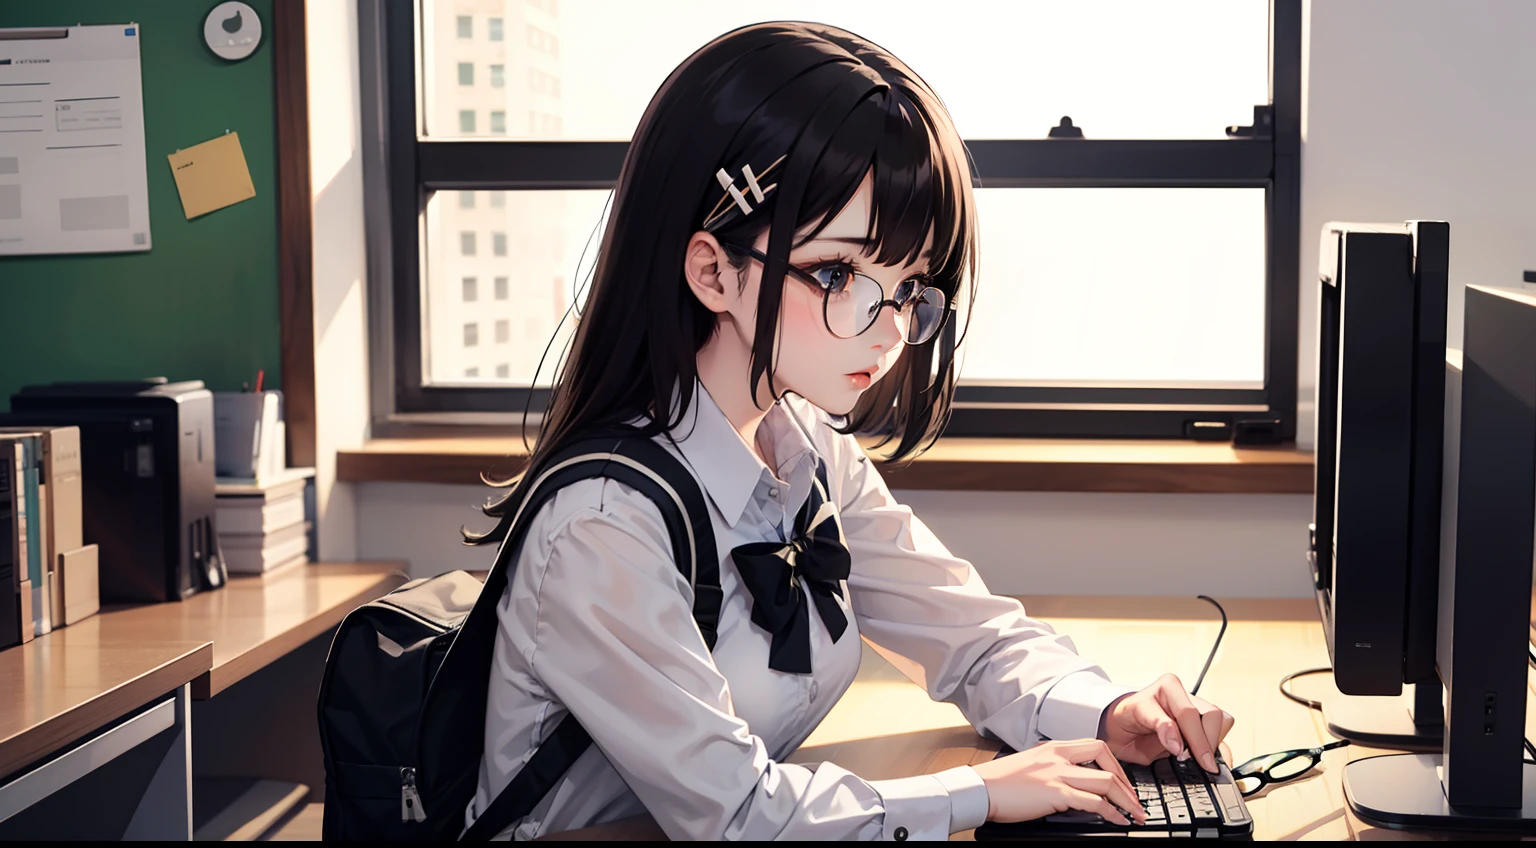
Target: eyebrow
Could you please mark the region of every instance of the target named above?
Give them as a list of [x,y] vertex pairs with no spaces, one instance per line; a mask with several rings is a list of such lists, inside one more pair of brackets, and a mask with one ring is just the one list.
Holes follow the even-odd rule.
[[[865,238],[847,237],[818,237],[807,244],[811,244],[820,241],[825,241],[845,243],[867,248],[873,241]],[[929,260],[932,256],[932,247],[920,253],[919,260]]]

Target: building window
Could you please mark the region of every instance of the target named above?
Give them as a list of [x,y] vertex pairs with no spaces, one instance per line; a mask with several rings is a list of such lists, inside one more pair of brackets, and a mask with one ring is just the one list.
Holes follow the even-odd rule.
[[505,208],[505,192],[501,190],[495,190],[490,193],[490,205],[494,208]]
[[470,367],[465,369],[464,374],[466,378],[479,378],[479,367]]
[[489,66],[490,72],[490,85],[494,88],[500,88],[504,87],[505,81],[504,76],[505,66],[501,64],[492,64]]
[[466,15],[460,15],[456,17],[457,29],[457,36],[461,39],[469,39],[473,37],[473,33],[472,16]]
[[459,110],[459,128],[461,133],[469,134],[476,132],[476,114],[474,110]]
[[498,42],[503,40],[503,19],[498,17],[492,17],[488,19],[488,37],[490,41]]
[[478,346],[479,339],[478,334],[478,324],[474,322],[463,324],[463,347],[468,348]]
[[467,62],[461,62],[457,64],[458,82],[460,86],[472,86],[474,82],[474,67],[473,63]]
[[494,298],[499,301],[504,301],[508,299],[508,278],[504,276],[499,276],[494,278]]
[[559,42],[556,36],[533,25],[527,25],[527,43],[530,49],[553,57],[558,58],[559,52]]
[[493,233],[493,255],[499,257],[503,257],[507,255],[507,238],[505,233]]
[[561,94],[561,81],[559,77],[536,68],[530,67],[528,71],[528,82],[530,91],[537,94],[543,94],[558,98]]
[[505,134],[506,130],[506,115],[505,111],[495,110],[490,113],[490,131],[494,134]]
[[477,278],[472,276],[467,276],[462,278],[462,302],[475,302],[477,299]]
[[500,379],[509,379],[509,365],[504,363],[496,365],[496,377]]
[[476,233],[472,231],[464,231],[460,233],[461,256],[476,256]]
[[459,208],[470,209],[475,207],[475,198],[476,192],[472,191],[458,191]]
[[495,323],[495,343],[502,344],[509,342],[509,328],[510,324],[508,319],[498,319]]

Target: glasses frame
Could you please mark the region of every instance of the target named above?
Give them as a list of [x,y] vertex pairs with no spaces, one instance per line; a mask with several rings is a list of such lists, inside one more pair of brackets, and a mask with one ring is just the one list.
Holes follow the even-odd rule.
[[[905,303],[884,297],[885,289],[877,280],[865,274],[851,271],[853,276],[864,278],[876,286],[881,293],[882,299],[876,303],[866,324],[852,336],[844,336],[832,329],[830,322],[828,293],[822,283],[811,274],[791,264],[787,264],[787,271],[801,281],[822,293],[824,325],[833,336],[842,339],[857,338],[874,325],[885,308],[889,306],[901,317],[905,318],[907,325],[902,334],[904,342],[909,345],[923,345],[937,337],[955,308],[940,288],[919,282]],[[930,290],[936,293],[939,298],[940,317],[926,338],[914,341],[908,337],[915,317],[915,305]],[[745,254],[767,266],[768,256],[753,248],[721,241],[722,246],[730,250]],[[898,292],[903,284],[928,278],[923,275],[915,275],[902,281],[897,287]],[[912,312],[905,312],[910,305]]]
[[[1258,779],[1258,785],[1245,792],[1239,784],[1238,788],[1243,797],[1250,797],[1272,784],[1278,785],[1290,782],[1306,776],[1319,764],[1324,752],[1350,745],[1350,740],[1339,740],[1320,746],[1279,752],[1254,757],[1231,769],[1232,775],[1235,783],[1245,779]],[[1300,757],[1309,757],[1310,761],[1307,767],[1293,775],[1285,777],[1274,777],[1273,769]]]

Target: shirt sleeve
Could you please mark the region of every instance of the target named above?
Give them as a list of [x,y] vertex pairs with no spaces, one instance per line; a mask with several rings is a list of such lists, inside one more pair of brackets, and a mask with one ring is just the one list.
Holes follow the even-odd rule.
[[779,763],[769,758],[764,742],[734,712],[729,685],[715,665],[691,614],[692,591],[676,566],[659,512],[647,499],[620,483],[607,483],[599,507],[584,507],[554,533],[549,560],[537,585],[536,636],[531,665],[542,684],[586,727],[595,744],[671,839],[741,839],[943,839],[952,831],[950,785],[975,795],[971,768],[898,780],[866,781],[831,763],[810,765]]
[[908,678],[925,687],[933,699],[955,703],[976,730],[999,739],[1019,751],[1046,739],[1096,738],[1102,712],[1117,698],[1135,690],[1113,684],[1098,666],[1078,655],[1071,639],[1028,615],[1016,599],[991,594],[971,563],[953,555],[910,509],[895,500],[879,473],[852,435],[835,435],[830,463],[843,489],[835,495],[851,557],[850,598],[861,634]]

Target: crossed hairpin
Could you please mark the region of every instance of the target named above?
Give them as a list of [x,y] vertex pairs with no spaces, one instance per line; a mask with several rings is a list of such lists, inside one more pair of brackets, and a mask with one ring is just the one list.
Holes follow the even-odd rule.
[[[744,215],[748,215],[753,211],[753,207],[741,189],[736,186],[732,177],[723,167],[716,172],[717,179],[726,192],[704,220],[703,229],[709,229],[731,211],[732,207],[726,202],[734,200],[734,208],[739,209]],[[761,204],[766,194],[777,187],[777,183],[760,187],[759,180],[769,174],[786,158],[787,154],[781,156],[760,173],[754,173],[750,165],[743,166],[743,177],[754,202]]]

